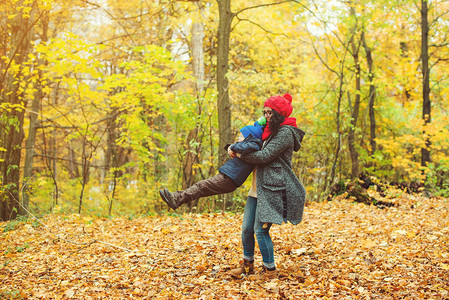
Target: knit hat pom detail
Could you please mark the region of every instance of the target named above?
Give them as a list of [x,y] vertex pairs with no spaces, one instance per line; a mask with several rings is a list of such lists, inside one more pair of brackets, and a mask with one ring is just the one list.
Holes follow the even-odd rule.
[[292,96],[289,94],[287,93],[282,96],[291,103],[292,101]]

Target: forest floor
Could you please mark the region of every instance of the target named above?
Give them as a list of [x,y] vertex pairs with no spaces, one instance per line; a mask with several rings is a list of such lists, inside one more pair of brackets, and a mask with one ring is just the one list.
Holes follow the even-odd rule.
[[[271,230],[280,278],[262,282],[249,277],[237,280],[228,277],[229,270],[238,265],[242,254],[240,235],[242,214],[188,214],[180,216],[149,216],[132,219],[118,218],[93,218],[74,215],[49,215],[37,221],[1,223],[0,254],[0,298],[5,299],[265,299],[449,299],[449,198],[427,198],[416,195],[403,194],[387,200],[396,206],[382,209],[338,197],[332,201],[321,203],[311,203],[306,206],[303,222],[296,226],[289,224],[273,226]],[[261,256],[256,252],[256,266],[261,266]]]

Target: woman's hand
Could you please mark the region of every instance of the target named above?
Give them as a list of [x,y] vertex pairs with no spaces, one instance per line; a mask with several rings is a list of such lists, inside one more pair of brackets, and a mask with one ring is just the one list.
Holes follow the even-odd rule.
[[236,153],[232,150],[231,151],[231,147],[228,147],[228,154],[229,154],[231,158],[235,158],[236,157]]

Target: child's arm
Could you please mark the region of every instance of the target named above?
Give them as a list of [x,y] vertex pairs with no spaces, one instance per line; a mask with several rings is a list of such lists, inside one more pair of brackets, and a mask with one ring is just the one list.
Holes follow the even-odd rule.
[[230,149],[235,152],[241,154],[247,154],[261,149],[262,145],[263,142],[258,139],[252,138],[250,139],[246,139],[243,141],[235,143],[230,146]]

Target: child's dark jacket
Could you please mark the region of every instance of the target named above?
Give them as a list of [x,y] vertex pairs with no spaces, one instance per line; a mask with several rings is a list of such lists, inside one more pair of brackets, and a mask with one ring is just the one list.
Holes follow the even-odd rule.
[[[219,169],[219,172],[227,176],[233,180],[238,186],[242,185],[253,170],[255,165],[242,161],[240,158],[236,157],[229,160]],[[247,154],[255,151],[260,150],[263,144],[262,140],[254,138],[251,134],[242,141],[229,146],[234,152],[242,154]]]

